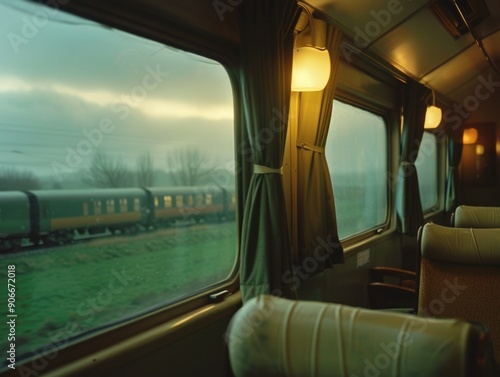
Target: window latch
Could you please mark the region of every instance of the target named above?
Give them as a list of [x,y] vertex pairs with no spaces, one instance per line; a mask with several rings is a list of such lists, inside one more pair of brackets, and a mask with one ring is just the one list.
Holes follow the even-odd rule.
[[209,295],[210,300],[216,302],[221,302],[223,299],[231,294],[228,290],[225,290],[215,293]]

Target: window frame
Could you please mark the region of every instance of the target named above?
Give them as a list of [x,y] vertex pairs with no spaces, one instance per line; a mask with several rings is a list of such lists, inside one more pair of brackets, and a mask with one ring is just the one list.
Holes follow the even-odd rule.
[[[190,313],[204,313],[205,308],[212,309],[214,304],[222,300],[218,297],[214,298],[210,297],[225,290],[230,294],[239,292],[239,266],[240,260],[239,241],[241,221],[238,209],[236,209],[234,225],[236,229],[235,258],[232,273],[226,280],[204,287],[202,291],[190,293],[189,296],[171,304],[155,308],[149,308],[147,312],[139,313],[134,318],[124,319],[120,322],[96,328],[80,334],[73,338],[68,337],[56,345],[56,357],[54,357],[54,349],[46,346],[42,352],[25,359],[16,360],[17,366],[30,368],[34,365],[45,364],[44,373],[57,370],[78,360],[90,364],[96,363],[92,356],[98,352],[116,346],[119,342],[123,342],[141,334],[148,330],[174,320]],[[223,43],[221,48],[211,44],[205,44],[197,29],[173,28],[158,30],[156,25],[139,22],[132,22],[113,13],[102,12],[99,7],[89,8],[82,12],[81,4],[60,4],[60,10],[80,16],[84,20],[91,20],[134,35],[212,60],[220,64],[227,74],[233,95],[233,129],[234,151],[233,160],[237,163],[238,126],[240,126],[238,116],[241,112],[239,98],[239,58],[232,43]],[[92,210],[98,205],[98,215],[104,214],[102,200],[92,200]],[[222,318],[226,315],[223,311],[215,310],[215,318]],[[236,179],[235,190],[238,191],[238,184]],[[46,7],[46,4],[39,4]],[[242,201],[241,196],[238,201]]]
[[[389,186],[386,193],[387,197],[387,210],[385,220],[382,224],[367,229],[361,232],[351,235],[340,240],[344,249],[344,254],[347,257],[360,248],[371,244],[375,241],[380,241],[390,237],[396,230],[396,212],[394,203],[397,173],[399,165],[399,134],[399,123],[392,120],[400,117],[391,117],[391,110],[370,102],[359,97],[352,93],[348,93],[340,88],[337,88],[334,99],[343,103],[371,113],[382,118],[384,122],[386,133],[387,159],[386,170],[388,174],[386,181]],[[334,198],[336,201],[335,194],[334,190]]]

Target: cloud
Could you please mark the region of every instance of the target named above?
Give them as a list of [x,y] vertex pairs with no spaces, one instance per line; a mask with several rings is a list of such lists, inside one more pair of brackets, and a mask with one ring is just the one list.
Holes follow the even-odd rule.
[[[5,0],[0,5],[2,20],[0,47],[2,54],[0,61],[0,161],[4,164],[35,170],[41,174],[51,174],[51,162],[64,160],[68,148],[75,148],[82,139],[84,131],[96,128],[103,119],[109,119],[116,126],[114,132],[106,136],[99,148],[112,155],[121,156],[130,164],[134,163],[136,156],[147,151],[153,154],[159,168],[163,166],[167,150],[184,146],[196,146],[206,151],[212,158],[222,161],[232,160],[234,152],[233,129],[233,103],[230,81],[225,69],[217,62],[89,21],[48,8],[42,8],[36,3],[17,0]],[[26,31],[36,12],[44,12],[50,15],[46,23],[27,36]],[[9,32],[27,39],[16,50],[9,39]],[[150,79],[156,71],[156,82]],[[87,166],[90,156],[81,164]]]
[[[35,168],[49,175],[51,163],[55,161],[64,161],[68,148],[75,149],[80,141],[85,138],[83,132],[98,128],[103,119],[110,120],[114,126],[114,131],[105,137],[99,148],[109,154],[122,157],[130,165],[134,164],[137,156],[145,152],[152,152],[157,167],[164,168],[166,152],[171,149],[186,146],[195,146],[206,151],[221,162],[233,159],[233,119],[214,119],[195,117],[153,117],[144,115],[144,110],[131,108],[127,117],[121,119],[120,114],[113,111],[111,106],[105,106],[85,100],[78,96],[73,96],[54,91],[33,90],[25,92],[0,92],[0,112],[2,116],[0,123],[0,150],[12,152],[0,154],[0,160],[5,163],[9,162],[25,169]],[[85,168],[90,161],[90,156],[81,166]]]
[[61,12],[56,12],[43,27],[35,28],[34,35],[21,44],[16,52],[8,38],[11,32],[24,38],[23,29],[27,22],[33,21],[33,14],[42,10],[50,9],[31,2],[13,0],[0,4],[0,12],[3,16],[0,43],[1,58],[0,63],[0,71],[5,75],[20,78],[38,88],[57,85],[61,87],[67,86],[77,90],[82,94],[110,92],[110,94],[121,93],[129,94],[134,87],[140,85],[149,68],[159,67],[162,71],[168,73],[168,77],[155,91],[155,96],[166,99],[201,102],[214,105],[222,103],[231,105],[232,99],[228,91],[219,89],[229,86],[229,79],[223,67],[214,61],[111,28]]

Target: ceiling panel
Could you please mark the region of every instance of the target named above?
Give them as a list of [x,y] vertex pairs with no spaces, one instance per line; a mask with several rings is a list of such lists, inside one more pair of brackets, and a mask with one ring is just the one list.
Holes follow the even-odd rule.
[[[500,91],[497,85],[500,81],[489,64],[485,64],[483,71],[476,74],[468,81],[451,92],[450,92],[448,97],[459,103],[464,103],[464,101],[469,103],[480,102],[478,103],[489,102],[494,98],[499,99]],[[495,105],[497,114],[498,112],[498,101]]]
[[[478,86],[489,79],[491,73],[495,82],[500,82],[500,77],[496,76],[486,60],[481,50],[475,43],[473,36],[469,33],[457,39],[453,38],[427,7],[433,1],[391,0],[308,0],[309,4],[329,15],[350,39],[354,39],[356,46],[373,57],[377,57],[387,62],[402,72],[437,91],[441,95],[459,103],[470,96],[474,96]],[[485,48],[500,69],[500,0],[484,0],[491,15],[474,28],[477,34],[484,38],[483,43]],[[500,98],[500,87],[489,97],[490,101]],[[390,13],[390,9],[398,11]]]
[[335,20],[335,23],[341,27],[345,33],[352,38],[356,35],[363,39],[362,33],[371,41],[374,41],[396,25],[401,22],[426,5],[430,0],[415,1],[379,0],[311,0],[306,2],[325,13]]
[[456,40],[454,40],[446,30],[440,24],[429,10],[425,9],[415,15],[409,20],[392,31],[376,42],[370,50],[386,59],[413,76],[419,79],[473,44],[474,42],[473,38],[468,34]]
[[479,25],[475,26],[475,30],[481,38],[491,34],[495,31],[499,30],[500,26],[500,1],[496,0],[485,0],[486,7],[487,7],[489,12],[489,16],[483,21]]
[[[481,50],[474,44],[462,53],[422,78],[421,82],[429,86],[438,92],[446,96],[450,95],[453,91],[458,90],[463,83],[472,81],[487,68],[488,64]],[[459,100],[462,98],[451,98],[455,100]]]
[[490,56],[493,61],[498,65],[500,69],[500,48],[499,50],[500,42],[500,31],[497,31],[497,32],[483,39],[483,43],[484,47]]

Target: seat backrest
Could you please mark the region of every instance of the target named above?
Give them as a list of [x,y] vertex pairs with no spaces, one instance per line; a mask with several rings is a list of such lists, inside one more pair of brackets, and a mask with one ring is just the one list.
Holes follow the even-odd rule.
[[489,328],[497,360],[500,360],[500,302],[499,298],[500,284],[500,230],[496,229],[450,228],[431,223],[423,226],[419,242],[421,255],[418,312],[419,316],[431,316],[436,317],[459,318],[484,324]]
[[261,296],[248,301],[235,315],[228,329],[227,338],[231,367],[236,377],[262,376],[327,377],[398,376],[429,377],[457,376],[489,376],[491,367],[491,345],[482,327],[461,320],[421,318],[414,315],[350,307],[337,304],[306,301],[294,301],[271,296]]
[[455,211],[453,217],[454,226],[458,228],[500,228],[500,207],[492,207],[470,206],[460,205]]

